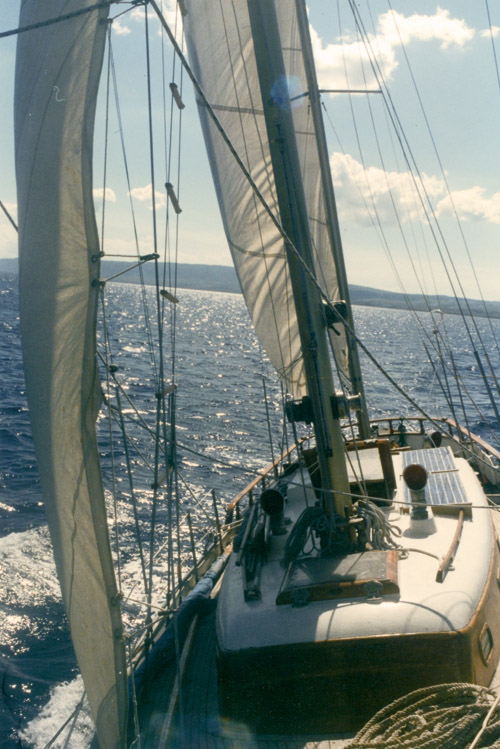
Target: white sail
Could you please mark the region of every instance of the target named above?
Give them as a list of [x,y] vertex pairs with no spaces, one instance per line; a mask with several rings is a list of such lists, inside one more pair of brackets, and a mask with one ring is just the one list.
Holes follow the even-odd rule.
[[[91,259],[99,252],[92,197],[92,151],[94,112],[105,39],[107,10],[93,11],[19,35],[17,54],[15,106],[15,126],[20,238],[20,307],[22,343],[28,400],[41,482],[62,592],[76,652],[101,746],[124,746],[127,721],[127,677],[120,611],[117,600],[95,432],[95,420],[100,398],[95,356],[95,328],[98,292],[91,282],[99,276],[99,265]],[[23,0],[19,26],[23,27],[75,11],[83,11],[93,0]]]
[[[226,233],[239,279],[257,334],[287,389],[297,397],[305,395],[305,381],[297,322],[283,239],[201,104],[201,119]],[[191,64],[206,96],[239,155],[266,201],[279,220],[279,215],[254,51],[246,0],[227,0],[214,4],[206,0],[186,3],[185,29]],[[276,5],[284,60],[288,82],[276,81],[276,90],[268,95],[287,96],[287,87],[294,99],[292,107],[307,204],[314,259],[313,272],[330,302],[339,300],[337,278],[326,223],[318,154],[312,118],[308,104],[306,80],[294,0],[277,0]],[[334,335],[339,365],[346,369],[345,337]]]

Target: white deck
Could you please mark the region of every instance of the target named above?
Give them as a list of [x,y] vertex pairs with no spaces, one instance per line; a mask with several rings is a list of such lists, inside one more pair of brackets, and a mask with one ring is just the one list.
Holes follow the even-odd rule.
[[[409,554],[398,562],[399,595],[386,595],[374,601],[361,598],[312,602],[305,606],[276,605],[276,596],[286,572],[280,562],[286,536],[273,537],[271,552],[261,574],[261,600],[245,602],[243,592],[242,567],[236,566],[234,554],[225,575],[218,606],[218,638],[225,652],[284,644],[328,641],[339,638],[367,637],[377,635],[457,631],[467,626],[475,612],[487,581],[493,540],[491,519],[485,496],[472,469],[464,459],[454,459],[465,490],[473,507],[471,517],[465,519],[463,531],[453,565],[442,583],[435,582],[440,561],[450,548],[457,527],[458,513],[449,516],[435,515],[436,533],[422,537],[415,535],[410,528],[410,516],[397,503],[386,512],[389,522],[401,530],[400,544]],[[297,486],[289,489],[286,515],[294,519],[302,509],[302,489]],[[395,465],[398,488],[395,499],[404,502],[401,474],[400,456],[396,456]]]

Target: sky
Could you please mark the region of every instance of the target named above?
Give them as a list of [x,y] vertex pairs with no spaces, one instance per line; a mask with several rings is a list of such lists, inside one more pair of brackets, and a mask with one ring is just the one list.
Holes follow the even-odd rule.
[[[493,47],[500,58],[500,9],[485,1],[456,0],[437,3],[420,0],[412,11],[407,0],[361,0],[357,4],[404,135],[408,141],[430,204],[424,207],[417,198],[407,163],[398,152],[397,135],[387,135],[388,110],[381,95],[348,95],[346,89],[379,89],[347,1],[309,0],[309,15],[320,88],[345,91],[323,96],[327,139],[349,281],[356,284],[392,290],[451,294],[450,277],[440,263],[438,252],[453,260],[466,295],[500,301],[500,137],[500,92]],[[123,166],[108,169],[105,244],[107,254],[134,252],[124,233],[131,197],[141,235],[141,252],[152,251],[151,211],[147,200],[151,194],[145,99],[138,93],[143,79],[143,8],[137,8],[115,19],[113,44],[122,116],[132,123],[122,130],[127,146],[130,185],[125,184]],[[158,183],[163,185],[167,168],[170,182],[182,184],[179,260],[187,263],[231,264],[208,168],[192,95],[185,83],[182,140],[174,131],[172,153],[181,152],[181,173],[175,160],[159,169]],[[12,112],[15,37],[0,38],[0,199],[16,217]],[[95,196],[98,224],[102,218],[101,158],[105,148],[101,135],[95,134]],[[2,213],[0,217],[0,257],[16,257],[16,233]],[[0,31],[16,28],[20,0],[0,0]],[[110,152],[121,154],[120,127],[115,113],[110,120]],[[153,33],[153,54],[160,55],[160,35]],[[165,192],[157,188],[157,201],[160,211],[165,207]],[[161,154],[164,135],[156,131],[157,152]],[[104,95],[100,97],[97,120],[102,121]],[[428,231],[436,218],[440,226]]]

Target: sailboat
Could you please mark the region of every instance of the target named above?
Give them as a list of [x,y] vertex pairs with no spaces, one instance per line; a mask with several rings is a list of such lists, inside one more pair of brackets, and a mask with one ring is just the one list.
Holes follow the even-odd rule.
[[[152,530],[148,548],[141,552],[144,597],[121,581],[120,556],[111,543],[95,423],[103,403],[125,444],[124,411],[132,409],[108,333],[96,334],[98,311],[110,280],[101,273],[101,251],[92,198],[92,147],[97,94],[113,2],[82,0],[25,1],[22,5],[17,57],[15,117],[20,244],[21,331],[26,382],[36,453],[63,600],[100,747],[218,745],[225,740],[235,745],[300,746],[357,730],[382,707],[415,690],[445,683],[491,684],[500,658],[499,553],[488,496],[498,492],[500,452],[446,415],[369,418],[358,349],[366,350],[354,327],[305,4],[302,0],[233,0],[216,4],[194,0],[179,1],[187,47],[187,58],[158,1],[148,2],[194,87],[206,146],[229,246],[253,325],[286,393],[285,415],[296,440],[228,504],[223,519],[214,496],[214,531],[199,555],[189,513],[183,529],[193,557],[189,570],[180,560],[182,540],[173,537],[174,511],[166,509],[168,545],[158,544]],[[138,254],[136,266],[155,265],[158,345],[153,386],[153,427],[146,427],[152,457],[147,459],[152,529],[164,493],[169,504],[178,490],[175,475],[177,460],[175,370],[165,370],[166,307],[175,315],[177,291],[167,288],[156,241],[152,253]],[[162,601],[154,593],[155,564],[163,552],[169,587]],[[134,602],[146,613],[131,635],[123,622]],[[164,186],[175,216],[182,210],[170,178]],[[129,453],[122,448],[131,499],[135,495]],[[169,87],[179,112],[185,107],[175,81]],[[138,536],[144,519],[133,505]]]

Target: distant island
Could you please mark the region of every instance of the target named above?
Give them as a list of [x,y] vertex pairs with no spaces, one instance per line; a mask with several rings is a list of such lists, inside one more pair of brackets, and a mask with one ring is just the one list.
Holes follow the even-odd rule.
[[[461,314],[454,297],[430,295],[426,297],[420,294],[404,294],[351,284],[350,288],[352,304],[357,305],[408,310],[409,304],[415,311],[426,311],[438,308],[447,314]],[[177,265],[177,288],[234,293],[241,293],[234,267],[183,263]],[[462,305],[465,315],[470,312],[476,316],[484,317],[488,314],[491,318],[500,318],[500,302],[474,300],[468,299],[468,309]],[[121,273],[131,265],[125,262],[104,260],[101,265],[101,276],[106,279]],[[18,273],[18,259],[0,259],[0,273]],[[115,278],[117,283],[139,283],[139,272],[137,268]],[[146,285],[154,283],[154,270],[151,263],[146,263],[141,266]]]

